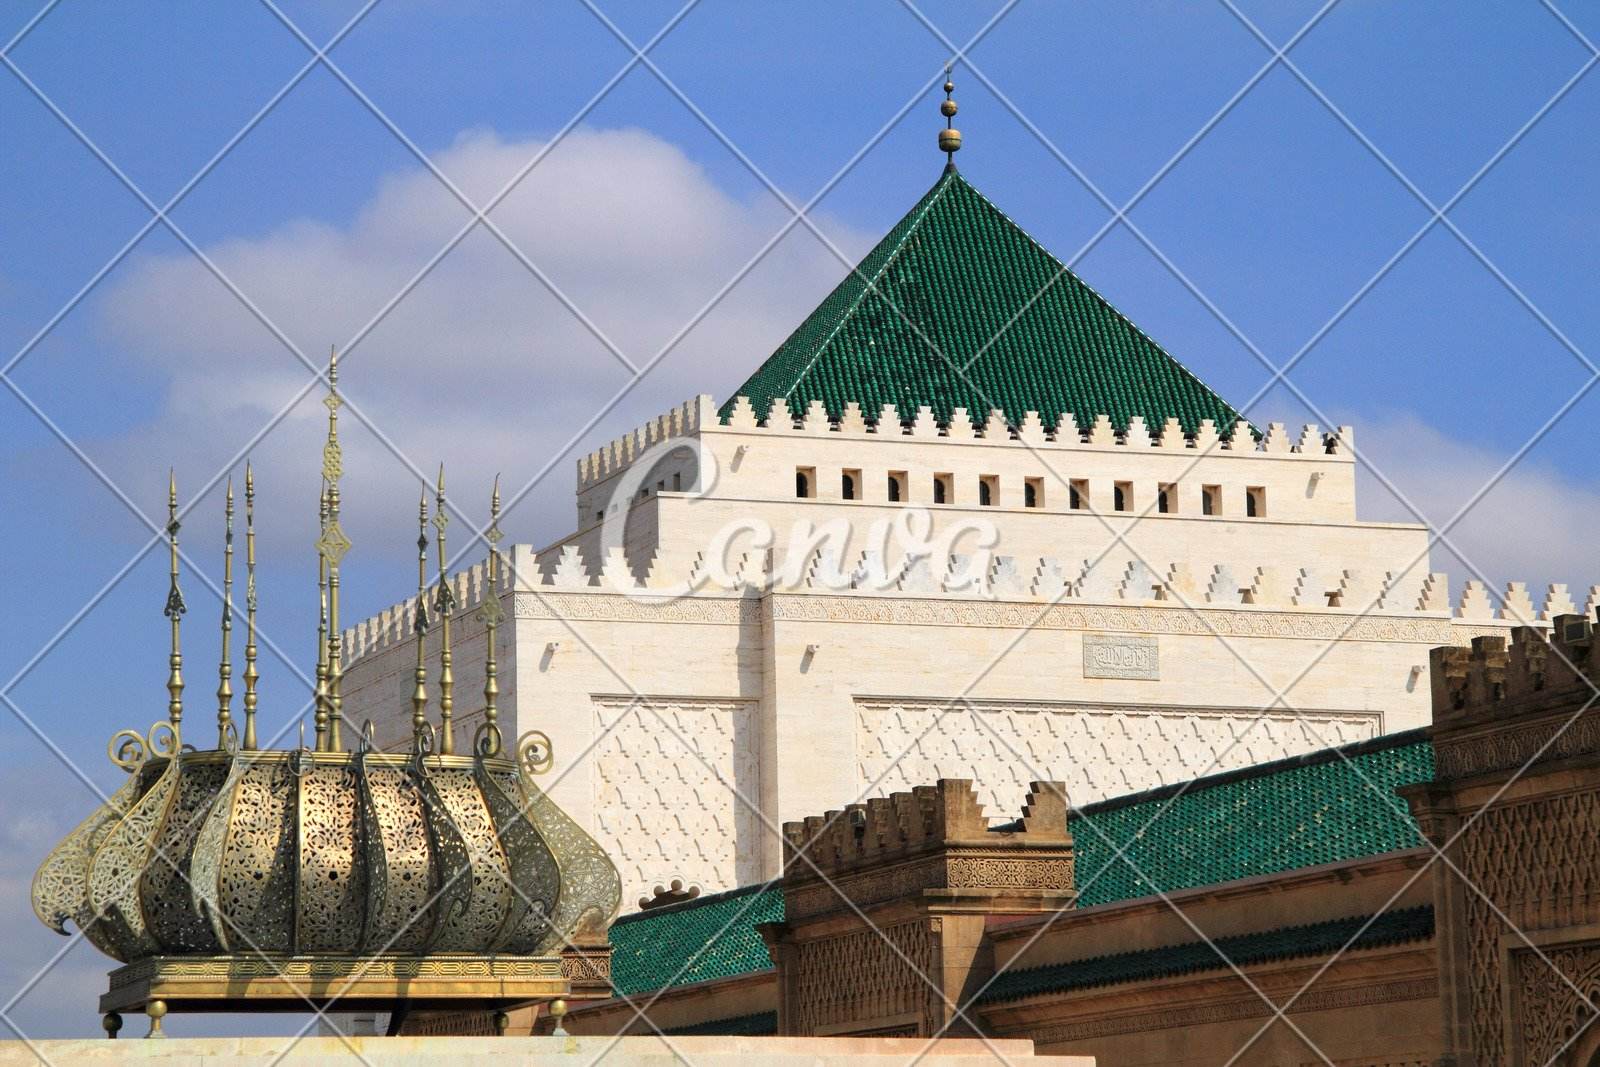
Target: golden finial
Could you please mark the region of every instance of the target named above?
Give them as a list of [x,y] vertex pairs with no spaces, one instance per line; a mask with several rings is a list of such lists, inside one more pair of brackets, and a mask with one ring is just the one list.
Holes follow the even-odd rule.
[[412,721],[414,738],[419,743],[426,727],[425,711],[427,702],[426,681],[425,638],[429,625],[426,590],[427,583],[428,505],[425,489],[419,500],[419,535],[417,542],[419,552],[418,589],[414,623],[417,644],[415,674],[415,686],[412,697],[413,711]]
[[328,574],[328,556],[321,546],[327,535],[329,509],[327,484],[324,480],[319,499],[319,528],[322,532],[318,542],[319,550],[319,622],[317,634],[317,662],[315,674],[314,709],[315,745],[317,752],[325,749],[328,719],[329,687],[327,584]]
[[502,746],[497,723],[497,700],[498,694],[496,649],[498,624],[504,613],[499,601],[499,571],[498,544],[503,536],[498,526],[500,507],[499,475],[496,474],[491,499],[491,522],[484,536],[489,544],[486,580],[479,615],[486,627],[486,646],[484,696],[484,721],[486,726],[487,744],[482,754],[488,756],[498,756]]
[[955,87],[950,77],[953,64],[946,66],[947,79],[943,86],[946,97],[940,104],[940,110],[946,121],[946,128],[940,131],[938,141],[939,149],[947,155],[947,173],[956,169],[953,159],[955,153],[961,149],[962,139],[960,131],[953,126],[953,118],[958,110],[958,106],[951,96]]
[[243,703],[244,716],[243,749],[254,750],[257,745],[255,718],[257,705],[256,628],[255,534],[253,523],[254,489],[252,468],[248,460],[245,475],[245,489],[247,577],[246,584],[247,632],[245,650],[245,668],[242,676],[244,684]]
[[319,744],[325,751],[342,751],[341,728],[342,691],[342,639],[339,604],[339,566],[351,543],[340,525],[340,492],[338,483],[342,474],[342,450],[338,439],[337,414],[343,402],[338,391],[337,348],[330,349],[327,379],[329,390],[323,401],[329,412],[328,434],[323,453],[323,475],[327,483],[326,517],[316,547],[326,563],[325,583],[328,606],[328,624],[324,639],[327,646],[327,732],[325,738],[319,734]]
[[234,504],[233,485],[231,475],[227,482],[225,512],[224,590],[221,620],[221,643],[220,647],[217,726],[218,725],[218,748],[227,748],[229,744],[229,733],[232,728],[231,711],[232,696],[230,651],[232,622],[233,530]]
[[169,469],[169,490],[167,534],[169,538],[170,560],[170,580],[169,593],[164,610],[171,623],[171,637],[167,688],[169,692],[169,720],[173,733],[173,752],[181,750],[182,693],[184,686],[181,671],[182,658],[181,654],[180,625],[181,617],[187,610],[179,585],[178,533],[180,526],[177,516],[177,494],[174,471]]
[[444,467],[441,463],[437,482],[435,514],[433,521],[437,531],[438,553],[438,587],[435,603],[436,617],[441,621],[441,645],[439,687],[439,700],[441,720],[440,753],[448,755],[454,753],[453,732],[453,689],[451,619],[455,604],[447,570],[446,529],[449,521],[446,509]]

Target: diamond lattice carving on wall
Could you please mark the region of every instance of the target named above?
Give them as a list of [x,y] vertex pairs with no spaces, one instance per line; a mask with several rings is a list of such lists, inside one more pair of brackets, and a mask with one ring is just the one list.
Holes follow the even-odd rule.
[[623,901],[631,903],[674,878],[715,891],[760,880],[760,818],[736,794],[760,803],[758,721],[752,702],[695,698],[650,698],[635,705],[632,697],[597,697],[594,702],[598,732],[614,727],[594,752],[595,837],[610,854],[623,878]]
[[857,700],[857,752],[861,786],[871,795],[881,795],[946,778],[972,778],[989,817],[1011,818],[1021,809],[1031,780],[1045,779],[1065,781],[1071,803],[1077,805],[1376,736],[1382,729],[1378,712],[1272,711],[1251,727],[1259,712],[1203,709],[1087,706],[1067,703],[865,698]]

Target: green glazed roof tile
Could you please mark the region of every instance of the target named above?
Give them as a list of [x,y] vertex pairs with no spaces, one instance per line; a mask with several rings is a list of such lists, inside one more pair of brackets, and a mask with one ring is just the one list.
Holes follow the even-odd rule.
[[1005,1002],[1043,993],[1055,993],[1133,981],[1142,981],[1210,970],[1299,957],[1329,956],[1346,948],[1367,949],[1431,938],[1433,931],[1433,909],[1425,906],[1379,913],[1376,917],[1360,916],[1214,939],[1212,943],[1197,941],[1001,973],[979,998],[979,1003]]
[[1423,843],[1402,799],[1393,793],[1399,786],[1433,779],[1433,749],[1420,729],[1258,766],[1094,804],[1073,811],[1068,819],[1073,833],[1080,907],[1279,872],[1414,847]]
[[749,396],[758,417],[765,418],[774,397],[782,396],[795,413],[819,399],[834,418],[853,400],[870,421],[890,402],[907,422],[925,405],[943,425],[958,405],[978,424],[997,406],[1014,426],[1032,409],[1051,427],[1063,412],[1072,412],[1083,426],[1104,412],[1120,430],[1137,413],[1153,431],[1174,416],[1190,434],[1208,417],[1222,430],[1234,423],[1237,412],[952,170],[947,172],[734,395]]
[[[1413,730],[1108,800],[1071,811],[1080,908],[1234,880],[1415,847],[1423,842],[1395,788],[1433,779],[1433,750],[1423,730]],[[618,919],[612,926],[613,980],[619,993],[628,994],[767,969],[771,963],[756,924],[783,919],[782,891],[776,887],[752,886]],[[1373,930],[1388,930],[1383,917]]]
[[620,916],[611,927],[613,986],[619,994],[631,995],[667,986],[688,984],[763,969],[772,965],[756,924],[783,919],[782,890],[758,885],[734,890],[659,909]]

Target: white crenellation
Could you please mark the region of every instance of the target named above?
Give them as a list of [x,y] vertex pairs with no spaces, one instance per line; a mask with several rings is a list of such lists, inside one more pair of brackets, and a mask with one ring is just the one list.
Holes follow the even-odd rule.
[[1483,620],[1493,618],[1494,610],[1486,587],[1482,582],[1475,579],[1469,579],[1465,584],[1459,605],[1456,612],[1456,617],[1463,619]]
[[1536,613],[1525,582],[1509,582],[1503,595],[1499,617],[1520,625],[1532,625],[1536,619]]
[[1540,620],[1548,622],[1561,615],[1575,614],[1577,610],[1569,594],[1567,585],[1563,583],[1553,583],[1548,586],[1543,606],[1539,616]]
[[1437,572],[1430,572],[1423,581],[1416,607],[1417,611],[1433,613],[1441,612],[1448,613],[1450,609],[1450,602],[1448,592],[1448,580],[1445,574]]

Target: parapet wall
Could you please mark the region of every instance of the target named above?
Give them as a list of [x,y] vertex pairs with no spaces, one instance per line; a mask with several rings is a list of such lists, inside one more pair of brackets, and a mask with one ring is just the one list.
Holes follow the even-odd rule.
[[1014,425],[999,409],[982,416],[957,406],[947,421],[941,424],[927,405],[908,415],[887,403],[872,420],[852,401],[838,418],[830,417],[821,401],[812,401],[804,412],[791,412],[783,398],[775,398],[765,420],[758,420],[748,397],[737,396],[726,421],[719,420],[714,398],[703,393],[577,461],[577,485],[580,492],[621,472],[650,447],[669,439],[717,429],[892,438],[899,437],[948,442],[1011,441],[1022,447],[1077,447],[1217,451],[1235,455],[1353,459],[1354,428],[1345,425],[1330,433],[1308,424],[1293,438],[1283,423],[1271,423],[1259,437],[1243,419],[1228,427],[1217,427],[1211,419],[1203,420],[1195,434],[1186,434],[1175,418],[1153,430],[1136,414],[1123,431],[1116,430],[1107,414],[1088,416],[1081,422],[1069,412],[1048,427],[1037,412],[1029,411]]
[[[588,559],[576,545],[562,545],[535,554],[520,545],[504,558],[502,593],[513,588],[666,598],[682,595],[755,595],[765,590],[865,596],[936,596],[944,599],[1109,604],[1143,603],[1202,608],[1261,607],[1295,611],[1447,616],[1466,624],[1547,628],[1553,619],[1579,613],[1566,585],[1550,584],[1537,606],[1524,582],[1510,582],[1496,604],[1484,582],[1468,580],[1452,604],[1444,573],[1365,573],[1321,566],[1236,568],[1222,564],[1199,570],[1181,562],[1152,567],[1129,559],[1074,560],[1056,557],[964,556],[884,562],[871,552],[857,553],[848,564],[817,551],[793,568],[772,560],[770,552],[751,552],[717,565],[697,553],[687,558],[657,556],[641,582],[617,548],[601,560]],[[413,639],[414,596],[344,631],[347,662]],[[453,576],[459,617],[475,612],[485,593],[486,569],[481,562]],[[1600,609],[1600,584],[1589,587],[1581,612],[1592,619]]]
[[1469,647],[1434,648],[1430,656],[1434,721],[1446,724],[1457,719],[1516,714],[1566,708],[1574,712],[1592,702],[1600,676],[1600,643],[1595,642],[1595,606],[1592,600],[1586,615],[1564,613],[1555,617],[1549,629],[1516,626],[1507,636],[1483,636],[1474,638]]

